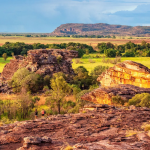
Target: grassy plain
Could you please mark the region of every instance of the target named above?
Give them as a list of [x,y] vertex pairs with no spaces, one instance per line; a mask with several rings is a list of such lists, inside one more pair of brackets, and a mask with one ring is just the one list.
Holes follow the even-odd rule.
[[108,38],[80,38],[64,37],[32,37],[16,36],[0,36],[0,45],[2,45],[6,42],[14,42],[12,43],[18,42],[22,42],[30,44],[37,43],[47,44],[51,44],[56,43],[54,44],[66,43],[73,42],[78,43],[82,43],[90,45],[94,47],[96,47],[98,43],[105,42],[110,42],[118,45],[128,43],[126,42],[131,41],[137,44],[140,44],[142,40],[146,40],[145,41],[150,43],[150,38],[148,37],[134,37],[131,39],[128,38],[130,37],[116,37],[116,39]]
[[1,57],[0,58],[0,73],[1,73],[3,69],[7,62],[8,63],[10,60],[11,58],[12,60],[12,57],[8,57],[6,61]]
[[[96,55],[94,54],[90,54],[89,56],[85,55],[84,55],[82,59],[79,60],[83,63],[76,64],[75,61],[75,59],[73,59],[72,67],[75,69],[76,68],[79,66],[84,66],[90,73],[91,71],[91,70],[95,69],[93,68],[99,65],[112,67],[113,66],[115,65],[108,63],[103,63],[102,61],[103,57],[99,58],[94,58],[92,57]],[[121,60],[122,62],[126,60],[130,60],[141,63],[142,64],[148,67],[149,69],[150,67],[150,57],[122,57]],[[95,63],[91,63],[90,64],[89,59],[93,59],[91,60],[95,61]],[[108,58],[111,59],[115,59],[113,58]],[[108,59],[107,57],[106,59]]]

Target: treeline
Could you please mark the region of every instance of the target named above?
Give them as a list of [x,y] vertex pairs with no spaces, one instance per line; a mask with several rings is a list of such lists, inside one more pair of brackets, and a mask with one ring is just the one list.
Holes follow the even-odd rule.
[[109,42],[107,43],[98,43],[97,48],[98,48],[98,52],[104,54],[105,54],[106,57],[114,57],[118,56],[129,57],[150,57],[150,43],[147,43],[147,42],[143,40],[141,43],[142,44],[137,44],[133,43],[130,41],[125,44],[121,45],[115,45]]
[[26,55],[28,50],[39,49],[46,49],[50,48],[57,49],[63,49],[74,50],[78,51],[79,55],[79,57],[81,57],[87,52],[85,51],[89,51],[89,53],[91,53],[95,52],[92,46],[86,45],[88,44],[75,43],[71,42],[67,44],[66,43],[56,44],[44,44],[38,43],[30,44],[26,44],[22,42],[18,42],[14,43],[6,42],[4,45],[0,46],[0,57],[5,53],[9,56],[11,56],[13,52],[14,55]]
[[46,34],[0,34],[0,36],[5,36],[3,37],[8,36],[18,36],[31,37],[52,37]]
[[81,38],[114,38],[115,40],[116,36],[115,35],[111,36],[109,35],[103,36],[105,35],[59,35],[61,36],[58,35],[54,36],[46,34],[0,34],[0,36],[5,36],[3,37],[8,36],[17,36],[32,37],[66,37]]
[[114,36],[106,35],[108,36],[100,35],[72,35],[73,38],[114,38],[115,40],[116,36],[112,35]]

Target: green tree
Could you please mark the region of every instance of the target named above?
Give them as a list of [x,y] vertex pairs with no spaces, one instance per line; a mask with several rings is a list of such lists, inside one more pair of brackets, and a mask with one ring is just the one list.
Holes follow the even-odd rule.
[[86,55],[89,55],[89,51],[90,50],[86,49]]
[[14,52],[11,53],[12,57],[14,57]]
[[116,55],[116,50],[109,48],[111,49],[106,49],[104,52],[107,58],[108,57],[115,57]]
[[74,70],[74,71],[76,75],[74,76],[72,81],[70,82],[73,84],[74,84],[78,85],[80,89],[88,89],[91,84],[92,86],[93,82],[93,78],[92,77],[88,75],[88,72],[86,68],[82,66],[79,66],[79,67]]
[[36,92],[40,87],[40,86],[42,83],[40,75],[36,74],[33,72],[29,72],[29,70],[25,68],[20,68],[22,69],[18,69],[14,74],[10,83],[10,84],[12,87],[14,92],[19,92],[23,89],[25,89],[27,91]]
[[92,70],[90,75],[94,78],[92,79],[96,81],[94,82],[98,84],[97,80],[98,76],[102,74],[104,72],[110,67],[106,66],[103,66],[99,65],[97,66]]
[[6,62],[7,57],[8,59],[7,53],[4,53],[2,56]]
[[146,46],[146,41],[143,40],[141,43],[142,46]]
[[52,88],[50,92],[51,92],[51,96],[47,98],[46,103],[47,104],[51,106],[52,108],[56,106],[58,110],[59,115],[60,114],[61,108],[63,105],[65,101],[64,98],[66,95],[66,94],[70,93],[70,89],[71,90],[69,85],[66,81],[63,74],[60,72],[58,73],[53,74],[53,76],[50,82],[50,84],[51,88]]

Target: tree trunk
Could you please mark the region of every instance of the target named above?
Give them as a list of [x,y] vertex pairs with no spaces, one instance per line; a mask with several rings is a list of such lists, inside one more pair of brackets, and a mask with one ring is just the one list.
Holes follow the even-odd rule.
[[58,113],[60,114],[60,100],[59,100],[57,105],[58,109]]

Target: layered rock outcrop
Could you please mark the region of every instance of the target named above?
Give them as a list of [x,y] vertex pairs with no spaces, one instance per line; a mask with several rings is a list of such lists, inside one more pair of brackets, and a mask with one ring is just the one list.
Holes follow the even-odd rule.
[[113,67],[109,68],[106,72],[102,73],[97,79],[101,84],[101,87],[92,91],[92,92],[86,94],[82,96],[82,99],[88,101],[95,102],[93,103],[108,104],[112,104],[112,97],[115,96],[119,95],[123,100],[127,101],[137,94],[146,93],[150,93],[150,69],[139,63],[138,63],[131,61],[125,61],[121,63],[119,63]]
[[113,96],[117,96],[117,95],[119,96],[126,102],[130,99],[137,94],[146,93],[150,93],[150,88],[141,88],[133,85],[125,84],[119,84],[121,85],[117,85],[114,87],[101,87],[92,91],[92,92],[86,94],[82,96],[82,99],[88,101],[92,102],[96,104],[107,104],[111,105],[113,104],[112,102],[112,98]]
[[122,62],[117,64],[113,67],[111,67],[105,72],[100,75],[97,80],[98,81],[100,82],[102,86],[114,86],[120,84],[129,84],[134,85],[139,87],[150,88],[150,69],[143,65],[139,63],[132,61],[127,60],[127,61]]
[[[149,150],[150,144],[150,133],[142,128],[144,122],[145,123],[149,124],[150,118],[150,110],[143,108],[135,108],[134,110],[128,109],[118,109],[114,107],[102,105],[94,105],[85,107],[86,111],[83,113],[48,116],[44,119],[30,120],[29,121],[17,122],[11,124],[0,126],[0,149],[3,150],[39,150],[56,150],[65,149],[69,144],[73,150],[111,150]],[[87,108],[88,107],[96,108],[92,111],[88,111]]]
[[6,81],[11,79],[13,75],[19,68],[23,68],[24,67],[28,69],[30,71],[35,72],[42,75],[52,75],[53,73],[60,72],[60,71],[66,74],[72,74],[74,73],[71,65],[71,59],[79,56],[77,51],[70,50],[56,49],[51,49],[47,50],[42,49],[40,50],[32,50],[28,51],[27,57],[19,56],[15,56],[14,59],[10,60],[10,63],[6,64],[1,75],[0,81]]

